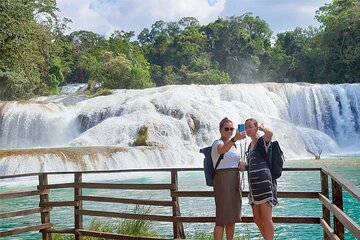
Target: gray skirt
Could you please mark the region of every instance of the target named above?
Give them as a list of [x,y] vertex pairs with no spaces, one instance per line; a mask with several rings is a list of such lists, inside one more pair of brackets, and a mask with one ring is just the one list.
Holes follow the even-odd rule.
[[215,194],[216,214],[216,225],[221,226],[230,225],[235,223],[241,221],[241,215],[242,195],[240,187],[240,176],[238,168],[232,168],[230,169],[222,169],[216,170],[216,173],[214,177],[214,190]]

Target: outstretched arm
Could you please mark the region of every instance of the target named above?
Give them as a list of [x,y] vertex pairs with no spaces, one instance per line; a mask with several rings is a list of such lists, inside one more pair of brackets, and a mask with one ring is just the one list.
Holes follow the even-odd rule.
[[246,138],[246,136],[245,132],[240,132],[236,131],[236,133],[233,137],[223,144],[222,144],[217,147],[217,152],[218,154],[222,154],[228,152],[238,139],[239,140]]

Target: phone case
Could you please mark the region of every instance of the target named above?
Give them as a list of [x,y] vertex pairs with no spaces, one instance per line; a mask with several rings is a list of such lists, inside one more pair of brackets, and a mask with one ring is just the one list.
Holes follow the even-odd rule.
[[238,131],[241,132],[245,131],[245,124],[238,124]]

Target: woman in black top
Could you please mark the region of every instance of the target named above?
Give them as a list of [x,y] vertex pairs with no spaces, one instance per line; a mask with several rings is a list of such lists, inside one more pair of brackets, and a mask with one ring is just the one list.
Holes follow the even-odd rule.
[[[249,201],[252,207],[254,220],[265,240],[273,239],[274,235],[274,227],[272,219],[272,207],[277,205],[276,192],[276,181],[272,179],[266,154],[266,146],[271,140],[273,134],[271,130],[263,127],[263,125],[258,126],[258,123],[255,119],[251,118],[245,121],[246,133],[252,140],[249,146],[248,160],[249,168],[248,176],[249,180]],[[260,137],[258,134],[258,130],[262,131],[264,135]]]

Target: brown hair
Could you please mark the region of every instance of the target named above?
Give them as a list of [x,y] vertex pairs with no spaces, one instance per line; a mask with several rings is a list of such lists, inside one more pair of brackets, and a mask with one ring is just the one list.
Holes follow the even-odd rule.
[[253,122],[254,126],[257,127],[258,127],[258,123],[256,119],[252,118],[250,118],[246,120],[245,123],[246,124],[248,122]]
[[226,117],[222,119],[219,124],[219,130],[221,130],[221,129],[225,124],[229,122],[232,123],[234,123]]

